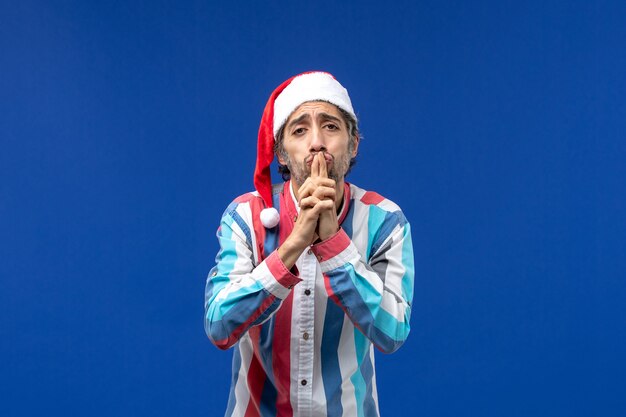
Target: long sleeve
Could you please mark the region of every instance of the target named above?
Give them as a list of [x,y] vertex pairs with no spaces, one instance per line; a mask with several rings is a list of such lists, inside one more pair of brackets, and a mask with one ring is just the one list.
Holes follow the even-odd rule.
[[226,349],[234,345],[250,327],[261,324],[275,313],[292,288],[300,279],[285,267],[275,251],[257,265],[256,258],[261,255],[255,255],[254,228],[248,205],[233,203],[224,213],[217,233],[220,249],[216,259],[216,266],[210,271],[205,290],[205,330],[209,338],[218,348]]
[[356,246],[342,228],[332,238],[311,247],[320,262],[326,289],[330,298],[341,308],[359,330],[380,350],[386,353],[394,352],[405,342],[410,329],[409,322],[413,292],[414,266],[410,227],[400,210],[379,216],[380,222],[373,222],[371,217],[369,224],[368,253],[360,253]]

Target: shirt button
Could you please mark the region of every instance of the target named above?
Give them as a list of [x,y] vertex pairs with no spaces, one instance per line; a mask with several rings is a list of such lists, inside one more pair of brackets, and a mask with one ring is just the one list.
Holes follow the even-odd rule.
[[304,292],[305,295],[308,296],[312,293],[311,292],[310,289],[306,289]]
[[312,254],[312,250],[310,248],[308,251],[307,249],[307,254],[310,255]]
[[303,386],[307,385],[307,380],[303,379],[301,382],[302,387]]
[[304,340],[308,340],[309,338],[309,334],[306,332],[304,332],[303,336]]
[[321,255],[317,256],[318,261],[322,262],[323,259]]

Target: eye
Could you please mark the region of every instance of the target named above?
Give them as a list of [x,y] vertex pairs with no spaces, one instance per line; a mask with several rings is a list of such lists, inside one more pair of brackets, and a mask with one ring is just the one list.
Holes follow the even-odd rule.
[[296,129],[291,133],[294,135],[298,136],[304,134],[305,130],[305,129],[301,127]]
[[336,124],[332,123],[329,123],[324,126],[324,127],[329,130],[334,131],[334,130],[338,130],[339,128]]

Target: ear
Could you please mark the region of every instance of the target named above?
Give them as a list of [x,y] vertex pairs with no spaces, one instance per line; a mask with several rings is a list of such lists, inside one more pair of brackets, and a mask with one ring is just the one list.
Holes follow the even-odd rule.
[[286,163],[284,159],[280,154],[281,153],[277,153],[275,154],[278,161],[281,165],[286,165]]

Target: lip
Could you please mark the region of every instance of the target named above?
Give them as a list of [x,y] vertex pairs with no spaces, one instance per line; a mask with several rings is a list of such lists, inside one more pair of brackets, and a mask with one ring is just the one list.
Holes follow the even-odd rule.
[[[326,160],[327,169],[328,167],[329,169],[331,165],[332,167],[333,161],[331,160]],[[308,161],[310,162],[306,162],[306,166],[310,168],[311,168],[312,164],[312,161]]]
[[[323,152],[324,158],[327,164],[332,164],[333,160],[333,158],[329,153]],[[305,162],[307,166],[311,167],[314,158],[317,153],[306,158]]]

